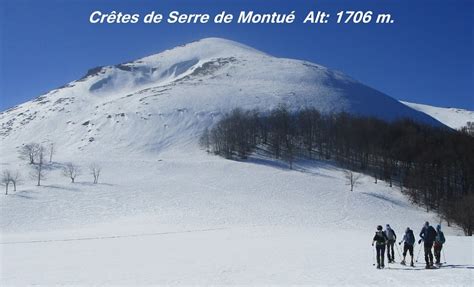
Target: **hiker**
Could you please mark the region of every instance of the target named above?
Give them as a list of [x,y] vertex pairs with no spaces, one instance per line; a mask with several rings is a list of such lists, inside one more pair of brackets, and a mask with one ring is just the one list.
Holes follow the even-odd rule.
[[414,255],[414,249],[415,237],[413,232],[408,226],[402,239],[399,243],[400,246],[402,242],[404,242],[403,253],[403,258],[401,262],[402,265],[405,265],[405,259],[408,251],[411,257],[411,261],[410,266],[414,268],[414,261],[413,263]]
[[381,229],[383,229],[381,225],[379,225],[376,232],[372,242],[372,246],[374,246],[374,241],[376,244],[376,251],[377,265],[377,269],[384,268],[384,261],[385,245],[388,240],[386,233]]
[[385,232],[388,239],[387,246],[387,253],[388,263],[392,263],[395,262],[394,259],[394,245],[396,241],[396,236],[395,231],[391,228],[389,224],[386,224],[386,230]]
[[435,264],[439,266],[441,265],[441,252],[443,245],[444,244],[446,240],[445,239],[444,234],[441,230],[441,225],[438,224],[436,228],[437,234],[435,238],[434,247],[434,255],[436,260]]
[[425,222],[425,223],[419,235],[421,238],[418,242],[419,245],[423,240],[424,244],[424,250],[426,266],[425,268],[428,269],[433,267],[433,255],[432,250],[433,244],[437,235],[436,231],[433,227],[429,225],[429,222]]

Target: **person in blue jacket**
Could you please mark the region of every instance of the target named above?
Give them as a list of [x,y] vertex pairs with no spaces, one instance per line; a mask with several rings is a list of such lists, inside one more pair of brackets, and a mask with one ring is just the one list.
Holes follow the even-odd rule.
[[407,264],[405,262],[406,254],[409,253],[411,257],[411,261],[410,266],[414,268],[414,261],[413,263],[414,255],[413,256],[414,251],[415,237],[413,231],[408,227],[407,227],[404,235],[402,240],[399,243],[400,246],[402,242],[404,242],[403,253],[403,258],[401,262],[402,266],[403,265]]
[[445,239],[444,234],[441,230],[441,225],[437,225],[436,229],[437,233],[437,236],[435,237],[434,248],[434,253],[436,261],[435,264],[439,266],[440,264],[441,266],[441,252],[443,245],[444,244],[446,240]]
[[433,244],[437,235],[437,233],[435,229],[430,225],[429,226],[429,222],[425,222],[425,223],[419,235],[421,238],[418,242],[419,245],[423,240],[424,244],[424,252],[425,256],[426,268],[428,269],[433,267],[433,255],[432,250]]

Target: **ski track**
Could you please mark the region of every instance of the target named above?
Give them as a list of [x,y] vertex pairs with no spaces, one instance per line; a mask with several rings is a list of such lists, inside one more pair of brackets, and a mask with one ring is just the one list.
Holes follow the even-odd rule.
[[179,231],[170,231],[166,232],[146,233],[137,234],[121,235],[111,236],[89,237],[70,238],[56,239],[43,240],[21,241],[13,241],[1,242],[0,240],[0,245],[22,244],[41,243],[64,242],[74,241],[95,240],[115,239],[128,238],[138,237],[157,236],[164,235],[179,234],[186,233],[203,232],[221,230],[226,228],[210,228],[208,229],[185,230]]

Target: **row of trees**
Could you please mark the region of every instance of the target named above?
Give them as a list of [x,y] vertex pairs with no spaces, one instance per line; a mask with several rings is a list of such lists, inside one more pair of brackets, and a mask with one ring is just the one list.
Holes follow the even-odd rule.
[[[71,184],[75,182],[76,177],[82,174],[82,168],[79,166],[73,163],[70,162],[65,164],[64,165],[62,169],[62,175],[69,178],[71,180]],[[98,165],[98,164],[94,163],[90,165],[89,166],[89,172],[93,177],[93,183],[96,184],[98,183],[102,168]]]
[[[41,186],[41,181],[45,179],[47,172],[52,169],[53,160],[53,155],[55,152],[55,147],[53,143],[51,143],[47,146],[37,143],[29,143],[21,147],[19,151],[19,157],[27,161],[30,167],[30,177],[35,180],[37,186]],[[5,194],[8,195],[10,185],[13,185],[14,191],[16,191],[17,185],[22,182],[21,172],[17,171],[14,171],[7,169],[1,173],[0,183],[5,186]],[[82,174],[82,168],[71,162],[62,164],[61,169],[62,175],[70,179],[73,184],[78,176]],[[98,183],[102,168],[97,163],[92,163],[89,167],[89,172],[93,177],[93,183],[96,184]],[[48,160],[44,160],[47,156]]]
[[466,123],[466,125],[461,128],[461,132],[468,134],[469,134],[469,135],[474,137],[474,122],[470,122],[470,121]]
[[38,162],[39,160],[44,161],[45,156],[49,156],[49,163],[52,163],[53,156],[55,152],[55,147],[54,143],[50,143],[46,146],[38,143],[31,143],[23,145],[19,151],[19,155],[21,159],[25,159],[28,160],[29,164],[34,164]]
[[452,221],[460,225],[468,235],[472,235],[474,227],[474,215],[472,207],[474,203],[474,138],[466,131],[454,131],[450,129],[428,126],[406,119],[393,122],[386,122],[372,117],[359,117],[343,113],[328,115],[323,115],[313,108],[291,113],[283,106],[264,114],[255,111],[245,111],[237,109],[226,115],[210,130],[205,130],[199,142],[210,152],[229,158],[245,159],[258,148],[277,158],[285,160],[292,169],[294,157],[333,160],[350,170],[362,172],[373,176],[376,184],[378,179],[384,179],[391,187],[395,184],[410,197],[412,201],[425,207],[427,211],[436,210],[450,225]]

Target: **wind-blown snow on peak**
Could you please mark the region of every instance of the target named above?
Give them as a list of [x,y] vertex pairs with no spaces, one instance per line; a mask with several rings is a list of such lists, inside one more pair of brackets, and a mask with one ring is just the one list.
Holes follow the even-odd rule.
[[227,57],[251,57],[266,56],[266,54],[249,46],[230,40],[219,38],[212,38],[206,38],[183,45],[165,51],[161,53],[145,57],[139,60],[144,62],[151,63],[163,61],[163,58],[169,58],[175,60],[189,58],[195,58],[203,60],[212,58]]
[[198,67],[201,67],[201,73],[205,68],[216,69],[218,65],[222,65],[230,61],[234,61],[238,59],[254,60],[259,61],[268,56],[261,52],[245,45],[232,41],[219,38],[207,38],[167,50],[161,53],[145,57],[131,62],[110,66],[91,69],[82,80],[88,82],[92,82],[88,90],[94,94],[103,94],[111,91],[116,95],[118,90],[131,92],[140,88],[144,88],[148,85],[167,84],[186,76],[192,72]]
[[359,115],[373,116],[390,121],[403,117],[407,117],[433,125],[441,125],[436,120],[342,74],[319,65],[304,61],[273,57],[237,42],[216,38],[207,38],[130,62],[91,69],[84,77],[0,114],[0,136],[3,146],[14,148],[27,142],[50,140],[67,149],[99,153],[121,150],[140,152],[158,151],[172,146],[176,148],[183,145],[195,144],[202,130],[216,122],[221,115],[235,108],[269,110],[283,104],[293,111],[312,106],[323,113],[346,112]]

